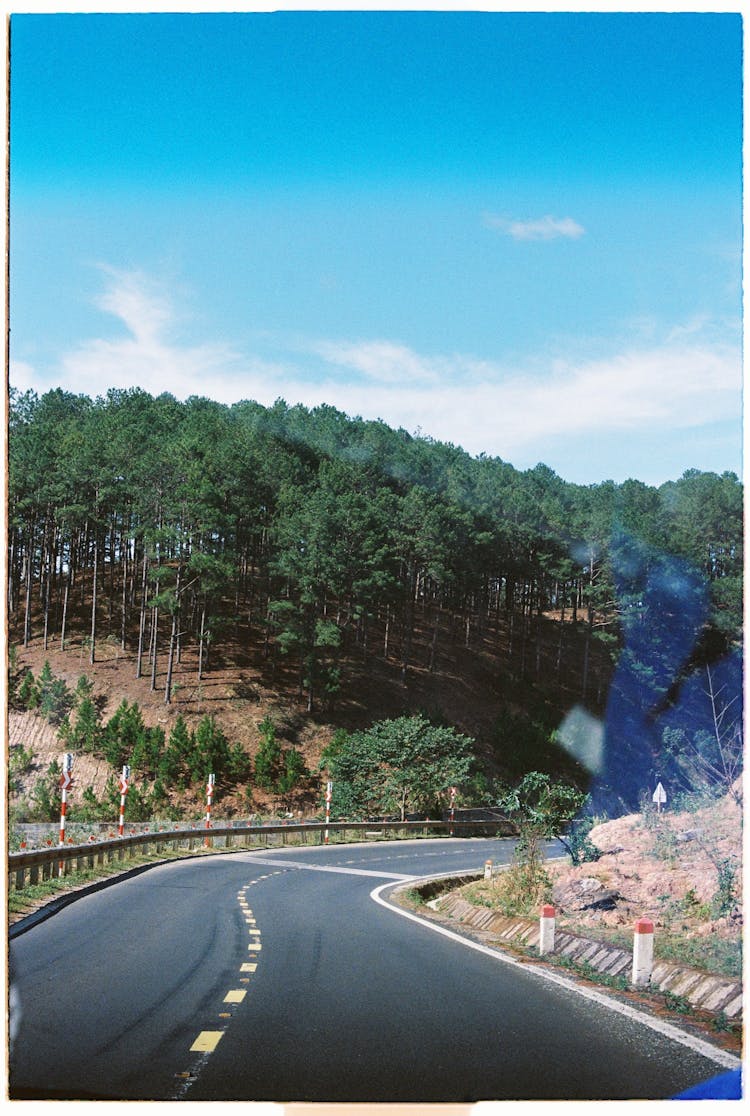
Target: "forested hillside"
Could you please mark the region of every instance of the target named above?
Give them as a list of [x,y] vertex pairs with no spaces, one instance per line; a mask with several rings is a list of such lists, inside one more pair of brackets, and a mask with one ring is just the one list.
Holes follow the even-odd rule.
[[295,707],[298,718],[329,727],[361,728],[377,716],[421,709],[470,733],[491,769],[503,776],[546,765],[585,782],[586,770],[548,742],[550,728],[576,705],[605,720],[604,752],[587,768],[597,777],[601,804],[631,806],[655,770],[685,773],[703,735],[738,723],[742,602],[742,486],[735,475],[692,472],[657,489],[635,480],[580,486],[567,483],[544,465],[520,472],[506,462],[343,414],[330,407],[221,405],[201,397],[179,401],[133,389],[91,399],[57,390],[42,395],[10,393],[7,604],[11,644],[39,655],[76,648],[84,672],[94,679],[100,659],[123,651],[132,674],[170,712],[191,712],[184,678],[188,662],[196,690],[229,664]]

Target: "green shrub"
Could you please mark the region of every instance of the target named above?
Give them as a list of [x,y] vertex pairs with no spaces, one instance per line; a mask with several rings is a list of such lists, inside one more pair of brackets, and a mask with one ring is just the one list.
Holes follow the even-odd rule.
[[29,710],[33,710],[37,708],[39,704],[39,694],[33,674],[31,670],[27,669],[22,678],[18,691],[18,700],[21,707]]
[[259,726],[261,734],[261,744],[255,759],[254,769],[256,782],[259,787],[268,790],[274,789],[281,772],[282,748],[276,737],[276,731],[272,721],[266,716]]
[[278,791],[283,794],[288,793],[296,787],[309,776],[309,771],[300,752],[295,749],[289,749],[283,753],[284,770],[276,785]]
[[736,903],[736,871],[733,857],[719,859],[717,864],[718,876],[718,886],[712,902],[713,911],[717,917],[722,917],[731,913]]

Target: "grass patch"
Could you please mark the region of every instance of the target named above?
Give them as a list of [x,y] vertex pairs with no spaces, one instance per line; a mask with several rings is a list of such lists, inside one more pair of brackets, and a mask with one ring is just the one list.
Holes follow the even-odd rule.
[[[742,940],[739,934],[734,938],[723,938],[711,933],[698,937],[659,927],[654,935],[654,957],[658,960],[677,963],[710,974],[737,980],[742,979]],[[479,880],[460,888],[462,896],[472,904],[493,909],[499,913],[513,917],[538,918],[539,906],[527,903],[513,904],[508,902],[508,895],[501,890],[502,876],[489,880]],[[557,928],[586,938],[630,951],[633,946],[633,928],[628,926],[614,927],[583,925],[574,918],[564,918],[557,916]]]
[[545,960],[554,964],[558,967],[574,972],[590,981],[615,990],[624,992],[629,990],[630,984],[626,975],[621,973],[617,974],[609,974],[598,970],[587,961],[577,961],[564,955],[545,954]]
[[714,935],[690,938],[677,934],[659,932],[654,935],[654,954],[656,958],[666,961],[673,961],[709,973],[719,975],[738,980],[742,978],[742,938],[733,939],[719,938]]
[[[658,927],[654,936],[654,959],[680,964],[706,973],[738,980],[742,978],[742,942],[740,937],[733,939],[720,938],[715,935],[692,937]],[[574,921],[558,919],[557,927],[586,938],[628,950],[633,948],[633,929],[616,927],[584,927]]]

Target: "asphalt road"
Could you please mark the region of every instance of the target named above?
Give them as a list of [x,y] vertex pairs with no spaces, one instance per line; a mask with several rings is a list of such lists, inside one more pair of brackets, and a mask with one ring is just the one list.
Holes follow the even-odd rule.
[[613,1099],[666,1098],[723,1071],[727,1065],[577,993],[542,978],[533,967],[514,965],[453,940],[374,901],[373,892],[387,901],[388,886],[409,877],[479,868],[489,856],[498,864],[512,855],[510,841],[444,840],[226,854],[164,865],[84,897],[10,942],[11,999],[10,1098],[456,1103],[489,1100]]

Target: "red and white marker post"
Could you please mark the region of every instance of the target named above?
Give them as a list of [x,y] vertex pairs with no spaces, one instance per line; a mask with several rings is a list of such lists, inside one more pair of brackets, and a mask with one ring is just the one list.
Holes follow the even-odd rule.
[[[332,781],[327,781],[326,788],[326,796],[325,800],[326,806],[326,828],[329,825],[330,819],[330,807],[332,795]],[[328,828],[325,829],[324,839],[324,843],[329,844],[329,833]]]
[[118,830],[118,836],[122,837],[124,834],[124,816],[126,799],[129,787],[130,769],[129,765],[123,765],[122,774],[120,780],[120,790],[121,794]]
[[546,904],[541,907],[539,929],[539,954],[554,952],[555,944],[555,908],[551,905]]
[[[61,790],[61,806],[59,840],[59,845],[63,846],[65,842],[65,834],[67,803],[67,792],[72,783],[72,773],[73,757],[71,753],[66,753],[63,758],[62,773],[60,777],[59,783]],[[61,860],[58,866],[58,875],[61,877],[64,873],[64,865]]]
[[450,798],[450,836],[453,836],[454,832],[453,827],[455,815],[455,800],[457,793],[457,788],[453,786],[449,788]]
[[61,790],[61,809],[60,822],[59,845],[65,844],[65,832],[67,801],[67,791],[72,783],[72,771],[73,757],[71,753],[66,753],[63,758],[62,773],[60,777],[59,783]]
[[[207,805],[205,822],[205,826],[207,830],[211,828],[211,810],[215,784],[215,774],[209,774],[206,790],[207,796]],[[208,835],[204,841],[204,846],[209,848],[210,842]]]
[[635,926],[633,944],[632,984],[636,987],[645,987],[650,982],[653,966],[654,922],[645,916],[637,920]]

